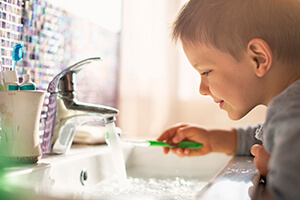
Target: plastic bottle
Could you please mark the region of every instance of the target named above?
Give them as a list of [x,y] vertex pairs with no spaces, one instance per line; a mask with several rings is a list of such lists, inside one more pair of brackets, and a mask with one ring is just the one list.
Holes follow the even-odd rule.
[[5,89],[8,90],[17,90],[19,89],[18,76],[16,71],[4,71],[1,73],[3,73],[5,85]]
[[20,86],[20,90],[35,90],[36,88],[36,87],[35,83],[31,81],[31,79],[30,74],[25,74],[22,76],[23,80]]

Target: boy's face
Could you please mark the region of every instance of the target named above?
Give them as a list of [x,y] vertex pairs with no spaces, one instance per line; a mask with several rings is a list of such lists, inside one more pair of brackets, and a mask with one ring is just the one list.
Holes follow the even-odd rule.
[[213,48],[202,45],[193,45],[183,42],[183,48],[186,55],[191,64],[201,75],[200,94],[211,96],[216,103],[219,104],[220,108],[226,110],[230,119],[237,120],[244,116],[260,102],[259,96],[257,92],[259,89],[258,78],[254,71],[255,67],[255,62],[246,54],[238,61],[228,54],[224,53]]

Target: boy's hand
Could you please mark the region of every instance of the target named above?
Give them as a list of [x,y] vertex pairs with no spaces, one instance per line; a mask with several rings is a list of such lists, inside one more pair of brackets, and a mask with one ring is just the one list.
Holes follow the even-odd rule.
[[176,144],[184,140],[189,141],[191,141],[203,144],[203,145],[204,146],[199,149],[191,150],[192,149],[173,148],[169,149],[171,148],[164,147],[164,153],[167,154],[171,149],[171,152],[179,156],[179,157],[190,156],[204,155],[211,152],[210,137],[210,136],[207,130],[201,127],[189,124],[176,124],[176,125],[168,129],[162,133],[162,135],[156,140],[166,142],[170,144]]
[[254,163],[256,166],[261,176],[266,177],[269,171],[268,166],[269,160],[271,156],[265,149],[262,144],[260,145],[256,144],[251,147],[251,154],[256,157],[254,157]]
[[233,153],[236,145],[236,140],[234,131],[216,130],[208,130],[200,126],[195,125],[191,124],[178,124],[164,131],[161,136],[156,140],[166,142],[170,144],[176,144],[180,142],[185,140],[187,141],[191,141],[203,144],[203,146],[199,149],[190,149],[172,148],[172,149],[164,147],[164,153],[166,154],[170,151],[180,157],[189,156],[196,156],[203,155],[207,154],[211,152],[223,152],[228,154]]

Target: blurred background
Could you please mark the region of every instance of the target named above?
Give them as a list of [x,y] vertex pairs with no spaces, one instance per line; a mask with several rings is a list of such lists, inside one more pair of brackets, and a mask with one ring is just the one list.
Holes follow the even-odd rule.
[[[104,60],[99,64],[87,66],[78,74],[77,81],[78,97],[81,101],[106,105],[118,108],[120,113],[117,119],[117,124],[123,131],[125,135],[132,137],[156,138],[168,127],[179,122],[189,122],[213,128],[229,128],[254,124],[265,121],[265,107],[261,106],[255,109],[246,117],[238,121],[231,121],[223,110],[208,97],[200,96],[199,91],[200,76],[189,64],[179,44],[175,44],[171,39],[172,24],[178,12],[187,0],[84,0],[0,0],[1,5],[1,60],[4,67],[11,64],[11,51],[14,45],[19,42],[23,42],[25,54],[18,67],[19,74],[30,73],[40,89],[47,89],[48,84],[58,72],[76,62],[89,57],[99,56]],[[43,120],[47,111],[47,99],[45,100],[41,122],[41,132],[43,129]]]

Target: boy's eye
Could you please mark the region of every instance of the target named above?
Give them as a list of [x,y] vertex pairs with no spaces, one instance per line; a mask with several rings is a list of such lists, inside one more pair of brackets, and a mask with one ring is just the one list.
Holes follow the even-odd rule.
[[205,75],[206,76],[210,75],[208,74],[213,70],[210,70],[206,71],[202,73],[201,72],[201,76]]

